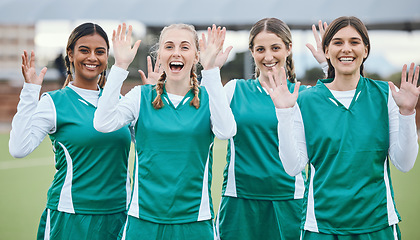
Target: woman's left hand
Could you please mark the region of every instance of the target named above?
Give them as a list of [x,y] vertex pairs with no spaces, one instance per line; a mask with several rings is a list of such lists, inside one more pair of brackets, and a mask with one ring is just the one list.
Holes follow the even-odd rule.
[[232,46],[228,47],[224,52],[223,50],[223,46],[225,38],[226,32],[226,27],[221,28],[220,26],[216,28],[216,25],[213,24],[212,28],[208,27],[208,37],[207,41],[204,33],[203,32],[202,37],[199,41],[200,51],[200,62],[204,69],[205,70],[211,69],[217,67],[221,68],[226,61],[231,50]]
[[126,70],[128,69],[128,67],[134,59],[135,56],[140,45],[141,40],[136,41],[133,47],[131,47],[132,26],[130,25],[126,34],[126,24],[124,23],[118,26],[117,31],[114,30],[112,38],[114,53],[115,61],[115,65]]
[[392,82],[388,82],[391,89],[392,95],[396,103],[399,108],[400,113],[403,115],[410,115],[415,113],[415,108],[417,104],[420,92],[420,87],[417,87],[417,83],[419,78],[419,66],[414,68],[415,64],[411,63],[408,74],[408,79],[407,76],[407,66],[405,63],[402,70],[401,79],[401,83],[399,91],[397,91],[395,86]]
[[300,85],[300,81],[295,84],[294,90],[291,94],[287,85],[287,80],[285,71],[284,67],[280,67],[280,74],[276,67],[273,67],[272,71],[268,72],[268,76],[269,82],[260,81],[261,84],[266,90],[270,96],[276,108],[279,109],[292,108],[296,103],[298,96],[299,89]]
[[318,23],[319,35],[315,25],[312,25],[312,30],[316,44],[316,50],[315,48],[312,44],[308,43],[306,45],[307,47],[311,52],[314,57],[317,61],[320,64],[327,61],[322,46],[322,39],[328,26],[328,25],[325,21],[323,24],[321,20],[320,19]]

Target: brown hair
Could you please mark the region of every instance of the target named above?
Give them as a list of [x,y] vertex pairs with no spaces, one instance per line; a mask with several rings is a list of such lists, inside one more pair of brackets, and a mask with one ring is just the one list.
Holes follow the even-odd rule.
[[[88,35],[92,35],[96,33],[100,35],[105,41],[107,45],[107,53],[110,47],[108,37],[104,30],[98,25],[93,23],[83,23],[74,29],[70,35],[68,39],[66,50],[67,53],[65,57],[65,62],[67,74],[67,77],[64,83],[63,88],[67,86],[69,82],[73,80],[72,75],[72,67],[74,70],[74,64],[70,62],[68,55],[69,50],[73,51],[77,41],[81,38]],[[106,68],[102,73],[98,81],[98,84],[101,88],[104,87],[106,80]]]
[[[289,28],[286,23],[276,18],[265,18],[260,20],[254,24],[250,31],[249,40],[249,48],[252,52],[254,45],[254,40],[256,36],[260,33],[264,31],[276,34],[284,43],[287,49],[289,50],[289,47],[292,43],[292,39],[291,32]],[[286,59],[286,69],[288,77],[290,82],[296,82],[296,77],[293,58],[293,54],[291,52]],[[255,71],[256,78],[260,75],[260,71],[256,66]]]
[[[370,42],[367,29],[361,20],[356,17],[352,16],[342,16],[332,21],[325,31],[322,41],[322,47],[325,54],[326,50],[335,34],[340,30],[348,26],[352,26],[360,35],[365,46],[367,47],[368,51],[366,58],[364,58],[362,63],[360,67],[360,73],[363,77],[363,68],[364,68],[363,64],[367,58],[370,52]],[[335,70],[331,63],[330,59],[327,59],[328,65],[328,71],[327,78],[335,78]]]
[[[156,51],[151,53],[157,58],[157,53],[162,45],[162,37],[166,31],[173,29],[180,29],[189,31],[193,34],[194,42],[196,48],[197,54],[199,50],[198,47],[199,46],[198,41],[198,36],[194,26],[186,24],[172,24],[162,29],[159,39],[158,46],[155,46]],[[195,74],[196,69],[196,65],[193,65],[190,75],[191,87],[193,90],[194,97],[191,101],[191,105],[198,109],[200,105],[200,100],[198,96],[199,90],[199,86],[196,73]],[[167,73],[163,72],[158,81],[155,88],[157,94],[156,98],[152,102],[154,108],[159,109],[164,106],[163,102],[161,98],[161,94],[163,93],[164,84],[166,79],[166,74]]]

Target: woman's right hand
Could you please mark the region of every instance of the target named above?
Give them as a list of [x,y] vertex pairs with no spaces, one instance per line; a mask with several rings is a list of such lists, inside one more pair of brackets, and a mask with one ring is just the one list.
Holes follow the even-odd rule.
[[22,66],[21,64],[22,72],[23,76],[26,83],[41,85],[42,85],[43,79],[47,71],[47,68],[45,67],[42,69],[39,75],[36,74],[35,63],[35,55],[34,51],[31,51],[31,54],[30,59],[27,52],[26,49],[22,55]]
[[130,25],[126,34],[126,24],[124,23],[118,26],[117,31],[113,30],[113,34],[112,39],[114,52],[115,62],[115,66],[122,68],[126,70],[128,69],[128,67],[134,59],[135,56],[140,45],[141,40],[136,41],[133,47],[131,47],[132,26]]
[[298,96],[299,89],[300,85],[300,82],[296,82],[295,87],[293,93],[290,93],[287,84],[287,80],[285,71],[284,66],[280,68],[280,75],[277,69],[273,66],[273,71],[270,71],[268,74],[269,81],[267,82],[261,81],[261,84],[266,90],[269,94],[276,108],[281,109],[288,108],[292,108],[296,103]]

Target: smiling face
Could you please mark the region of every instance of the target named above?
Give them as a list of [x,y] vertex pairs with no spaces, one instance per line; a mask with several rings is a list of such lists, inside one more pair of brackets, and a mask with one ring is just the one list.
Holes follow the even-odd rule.
[[190,31],[186,29],[171,28],[166,30],[162,33],[159,46],[158,55],[160,62],[167,76],[167,80],[174,81],[181,81],[185,82],[189,84],[192,70],[194,65],[197,64],[199,59],[197,46],[194,34]]
[[74,75],[75,73],[74,82],[75,86],[82,87],[93,82],[96,83],[100,74],[105,70],[107,66],[108,55],[107,48],[108,50],[107,44],[104,38],[95,32],[94,34],[84,36],[78,39],[75,44],[73,49],[68,49],[68,56],[70,61],[74,67]]
[[252,55],[257,68],[260,70],[260,79],[264,81],[268,80],[268,72],[272,71],[273,67],[279,68],[284,66],[287,58],[291,52],[291,44],[288,46],[284,43],[282,39],[275,34],[267,31],[264,31],[257,34],[254,39],[253,46],[251,50]]
[[368,55],[368,48],[364,43],[361,36],[357,30],[352,26],[346,26],[348,27],[341,28],[332,38],[325,50],[325,54],[327,59],[328,59],[335,70],[335,76],[347,76],[349,75],[357,77],[361,74],[360,71],[360,67],[365,59]]

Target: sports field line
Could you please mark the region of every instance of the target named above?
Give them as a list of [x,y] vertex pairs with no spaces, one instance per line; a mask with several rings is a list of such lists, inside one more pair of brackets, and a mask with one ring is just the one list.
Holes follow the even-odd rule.
[[41,166],[54,165],[54,160],[50,157],[45,157],[43,158],[38,158],[22,159],[11,161],[0,162],[0,170],[17,169],[21,168],[25,168]]

